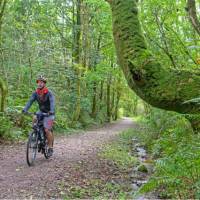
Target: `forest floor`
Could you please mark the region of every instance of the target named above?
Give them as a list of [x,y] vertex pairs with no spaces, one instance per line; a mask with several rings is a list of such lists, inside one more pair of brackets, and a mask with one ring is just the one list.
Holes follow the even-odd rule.
[[[0,199],[45,198],[64,198],[66,193],[73,193],[74,187],[78,187],[83,188],[91,184],[94,186],[96,178],[99,178],[105,182],[113,176],[119,177],[120,175],[107,161],[98,159],[97,154],[105,144],[110,142],[115,139],[120,132],[130,128],[136,128],[137,124],[130,119],[125,118],[114,123],[105,125],[104,127],[83,132],[78,134],[67,136],[60,136],[55,138],[54,151],[53,157],[47,160],[40,154],[37,155],[35,166],[31,167],[26,166],[25,154],[26,144],[12,145],[0,145]],[[77,192],[77,188],[76,188],[74,195],[78,198],[82,191]],[[92,183],[87,181],[91,179],[95,181]]]

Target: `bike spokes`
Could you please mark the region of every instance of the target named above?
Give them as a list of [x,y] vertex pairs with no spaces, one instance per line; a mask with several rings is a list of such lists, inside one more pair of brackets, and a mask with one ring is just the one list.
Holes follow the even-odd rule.
[[38,135],[34,132],[33,132],[29,135],[28,144],[27,142],[27,147],[26,156],[28,165],[31,166],[33,165],[36,158],[36,156],[38,145]]

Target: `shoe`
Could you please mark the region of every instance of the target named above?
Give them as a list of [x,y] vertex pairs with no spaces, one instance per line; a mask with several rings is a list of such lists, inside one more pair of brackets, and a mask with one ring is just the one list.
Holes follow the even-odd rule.
[[53,154],[53,148],[49,148],[48,151],[48,157],[51,157]]

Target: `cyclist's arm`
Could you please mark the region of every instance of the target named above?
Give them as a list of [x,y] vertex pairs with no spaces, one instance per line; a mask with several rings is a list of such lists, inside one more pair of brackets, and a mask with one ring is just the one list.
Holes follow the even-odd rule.
[[23,110],[25,112],[27,112],[33,103],[36,99],[36,93],[34,92],[29,100]]
[[55,113],[55,98],[53,94],[52,93],[52,92],[49,93],[50,107],[50,111],[51,113]]

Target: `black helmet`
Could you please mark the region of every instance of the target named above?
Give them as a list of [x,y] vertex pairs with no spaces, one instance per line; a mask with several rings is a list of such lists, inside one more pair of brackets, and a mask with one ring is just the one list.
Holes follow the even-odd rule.
[[43,81],[45,84],[47,81],[47,80],[45,76],[41,75],[39,75],[36,81],[36,82],[41,81]]

